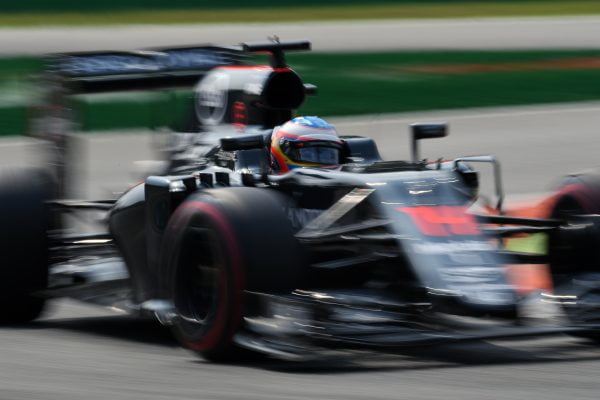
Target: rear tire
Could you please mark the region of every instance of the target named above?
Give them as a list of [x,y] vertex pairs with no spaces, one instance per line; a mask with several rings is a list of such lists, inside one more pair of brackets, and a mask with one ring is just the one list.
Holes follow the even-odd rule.
[[48,250],[47,237],[48,217],[45,202],[48,198],[49,182],[40,171],[23,171],[22,172],[4,173],[0,175],[0,261],[0,324],[28,322],[38,317],[44,309],[45,300],[36,293],[47,287],[48,275]]
[[247,188],[224,188],[204,191],[192,195],[178,207],[167,226],[163,251],[163,263],[169,284],[168,295],[173,301],[179,315],[173,329],[176,336],[184,345],[212,361],[228,361],[239,358],[244,352],[235,345],[232,337],[244,327],[243,318],[247,313],[246,290],[273,293],[288,292],[301,285],[305,263],[301,246],[295,238],[292,227],[284,212],[281,196],[267,189]]
[[[553,274],[558,275],[565,275],[586,271],[599,271],[600,253],[590,242],[589,237],[573,238],[569,237],[566,244],[563,236],[551,236],[548,245],[548,252],[550,259],[550,267]],[[600,212],[600,192],[596,192],[594,188],[582,182],[571,182],[562,187],[557,196],[549,217],[555,219],[576,223],[581,221],[577,216],[589,214],[596,214]]]
[[[580,237],[573,236],[573,232],[567,235],[567,240],[560,236],[551,236],[548,245],[549,265],[553,280],[556,294],[572,294],[572,283],[575,277],[590,273],[595,274],[600,273],[600,232],[592,234],[588,231],[583,231]],[[549,217],[571,222],[582,222],[575,216],[600,213],[600,175],[592,173],[573,177],[566,181],[558,193]],[[564,310],[568,318],[575,324],[586,324],[580,319],[577,306],[565,306]],[[600,342],[600,332],[575,333],[572,335]]]

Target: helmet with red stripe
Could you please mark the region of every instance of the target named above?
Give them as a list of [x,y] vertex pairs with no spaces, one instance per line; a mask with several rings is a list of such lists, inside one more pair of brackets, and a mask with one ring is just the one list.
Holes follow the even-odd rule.
[[295,168],[303,167],[322,168],[337,168],[340,164],[340,157],[343,144],[334,127],[324,120],[315,116],[296,117],[282,125],[275,128],[272,135],[271,144],[271,164],[273,172],[283,173]]

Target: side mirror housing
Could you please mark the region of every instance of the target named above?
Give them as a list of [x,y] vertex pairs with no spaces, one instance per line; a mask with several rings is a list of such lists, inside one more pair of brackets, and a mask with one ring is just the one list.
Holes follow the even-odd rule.
[[469,156],[458,158],[453,161],[454,168],[457,169],[460,162],[481,163],[488,163],[492,164],[494,172],[495,189],[496,193],[497,200],[496,207],[499,213],[499,214],[503,214],[502,208],[504,199],[504,195],[502,183],[501,172],[501,168],[500,163],[495,156],[491,155],[484,155],[480,156]]

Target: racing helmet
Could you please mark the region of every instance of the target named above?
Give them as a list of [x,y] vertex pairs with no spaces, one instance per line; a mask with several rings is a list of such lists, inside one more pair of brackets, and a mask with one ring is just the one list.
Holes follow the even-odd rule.
[[274,129],[271,140],[271,166],[273,171],[277,173],[283,173],[295,168],[303,167],[324,168],[339,168],[343,142],[338,136],[335,128],[323,119],[313,116],[297,117]]

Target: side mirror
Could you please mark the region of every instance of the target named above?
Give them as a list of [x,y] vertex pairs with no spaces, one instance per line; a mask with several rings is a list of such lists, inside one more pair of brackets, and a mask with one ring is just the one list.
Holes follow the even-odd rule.
[[500,163],[495,156],[491,155],[483,155],[481,156],[469,156],[458,158],[453,161],[454,167],[457,170],[459,162],[482,163],[488,163],[492,164],[494,172],[495,190],[497,199],[496,208],[501,216],[503,213],[502,209],[504,198],[504,194],[502,184],[501,171],[501,167]]
[[447,136],[448,132],[447,124],[443,123],[415,123],[411,125],[411,130],[412,136],[411,140],[412,150],[412,159],[414,163],[418,162],[420,157],[419,152],[418,141],[422,139],[426,139],[439,138]]
[[244,135],[237,135],[235,136],[222,138],[220,141],[222,150],[227,151],[233,151],[255,149],[259,149],[265,147],[265,139],[264,135],[260,134],[248,134]]

